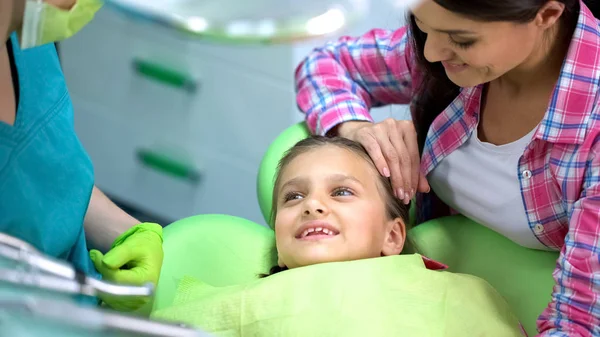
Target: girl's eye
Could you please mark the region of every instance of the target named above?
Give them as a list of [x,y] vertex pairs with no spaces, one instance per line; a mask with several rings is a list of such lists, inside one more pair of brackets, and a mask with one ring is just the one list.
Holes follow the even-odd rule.
[[286,202],[297,199],[301,198],[302,196],[300,193],[296,192],[289,192],[285,194],[284,198],[284,202]]
[[463,49],[467,49],[475,44],[476,41],[469,41],[461,42],[455,41],[450,35],[449,38],[450,43],[459,48]]
[[346,188],[338,188],[333,191],[332,195],[337,197],[340,196],[350,196],[354,195],[350,189]]

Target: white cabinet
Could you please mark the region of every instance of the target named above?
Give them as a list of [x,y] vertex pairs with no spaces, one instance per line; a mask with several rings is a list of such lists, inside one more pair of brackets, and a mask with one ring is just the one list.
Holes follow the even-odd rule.
[[[94,162],[97,185],[111,196],[149,213],[171,221],[200,213],[220,213],[238,216],[264,224],[256,198],[256,176],[261,159],[268,146],[283,129],[303,119],[296,107],[293,83],[294,68],[311,48],[325,41],[313,41],[295,45],[249,46],[214,44],[187,37],[163,27],[135,20],[123,14],[104,8],[97,14],[96,19],[72,38],[62,43],[60,48],[63,67],[74,105],[76,131]],[[390,108],[384,108],[383,118],[390,116]]]
[[113,197],[149,213],[169,220],[173,220],[201,213],[222,213],[240,216],[260,223],[264,222],[256,199],[256,176],[261,158],[270,143],[283,129],[301,119],[302,115],[295,111],[294,93],[287,74],[293,72],[291,49],[285,46],[251,47],[212,45],[185,38],[165,28],[134,21],[119,13],[103,8],[92,23],[71,39],[61,44],[62,63],[76,112],[75,123],[78,134],[94,162],[97,185]]

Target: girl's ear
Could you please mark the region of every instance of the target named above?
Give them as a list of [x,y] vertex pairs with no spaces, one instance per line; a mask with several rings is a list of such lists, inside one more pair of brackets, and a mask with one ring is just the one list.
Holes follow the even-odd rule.
[[401,253],[404,247],[405,242],[406,238],[406,226],[401,218],[396,218],[389,221],[387,225],[386,236],[383,243],[382,251],[382,255],[385,256],[397,255]]

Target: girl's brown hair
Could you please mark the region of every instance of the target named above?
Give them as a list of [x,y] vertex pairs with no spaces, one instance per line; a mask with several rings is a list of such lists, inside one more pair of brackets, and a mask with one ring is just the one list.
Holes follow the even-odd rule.
[[[326,146],[335,146],[339,148],[347,150],[358,155],[371,165],[373,169],[377,172],[377,168],[365,149],[360,143],[341,137],[329,137],[313,135],[296,143],[292,148],[288,150],[279,162],[275,181],[274,185],[270,221],[271,227],[274,227],[274,223],[277,212],[277,207],[279,195],[278,190],[281,183],[282,173],[289,163],[299,156],[312,150]],[[408,221],[408,206],[403,204],[402,200],[395,197],[390,179],[379,174],[376,175],[379,177],[379,185],[386,202],[386,207],[387,215],[389,219],[401,218],[406,224]]]
[[[296,143],[293,147],[288,150],[279,162],[273,190],[273,194],[271,212],[269,222],[274,229],[279,195],[279,188],[283,171],[294,159],[303,154],[318,148],[329,146],[335,146],[342,149],[347,150],[363,158],[377,173],[379,179],[378,183],[382,194],[386,203],[386,210],[388,219],[401,218],[407,226],[409,219],[409,206],[404,204],[401,200],[395,197],[390,179],[379,174],[375,165],[365,149],[360,143],[341,137],[328,137],[313,135]],[[287,269],[277,266],[271,269],[270,274],[261,276],[267,276]]]

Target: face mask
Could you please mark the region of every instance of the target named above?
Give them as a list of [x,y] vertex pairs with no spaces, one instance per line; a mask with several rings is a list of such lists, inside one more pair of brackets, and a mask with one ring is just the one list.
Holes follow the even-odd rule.
[[46,3],[42,0],[26,0],[20,42],[21,49],[30,48],[63,40],[72,36],[76,33],[91,21],[97,11],[101,8],[102,4],[101,0],[77,0],[73,7],[69,10],[61,9]]

